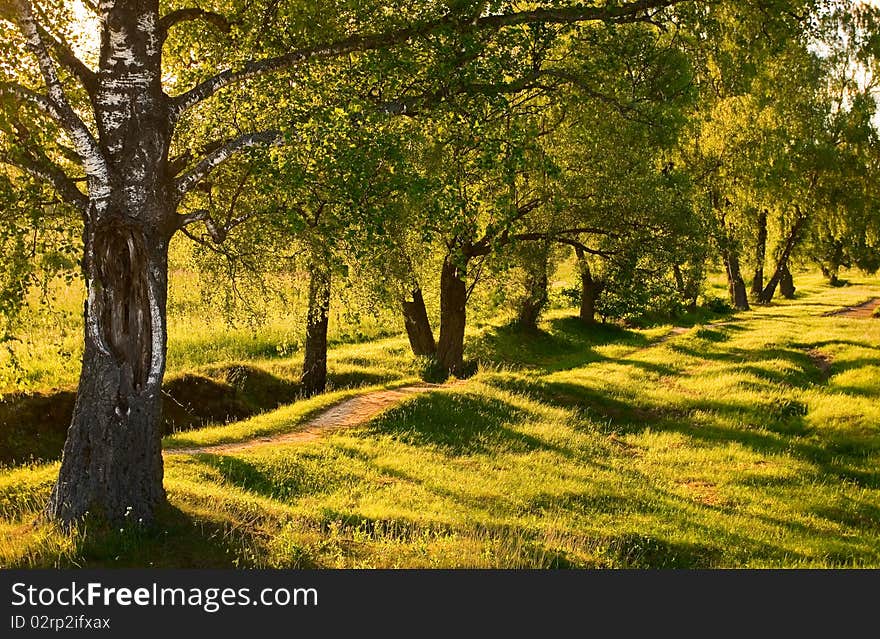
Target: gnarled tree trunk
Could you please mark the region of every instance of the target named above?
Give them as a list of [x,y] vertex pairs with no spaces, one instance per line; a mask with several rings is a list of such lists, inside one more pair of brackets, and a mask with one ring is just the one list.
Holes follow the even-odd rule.
[[738,256],[734,250],[728,249],[723,253],[723,258],[727,275],[729,292],[730,299],[736,309],[741,310],[749,310],[750,306],[748,300],[745,283],[742,277],[739,260]]
[[839,275],[839,264],[828,265],[820,262],[820,269],[824,277],[828,279],[829,285],[833,287],[839,286],[840,282]]
[[548,301],[548,246],[539,246],[530,259],[526,260],[526,273],[519,305],[516,322],[520,327],[530,330],[537,330],[537,322]]
[[62,466],[47,509],[50,517],[68,523],[90,513],[114,522],[144,522],[152,520],[156,506],[164,500],[161,442],[161,384],[164,373],[166,344],[167,243],[154,229],[124,214],[108,214],[86,231],[88,298],[85,305],[85,348],[77,398],[62,457]]
[[730,204],[726,199],[722,200],[722,195],[714,188],[710,194],[713,208],[717,212],[719,225],[716,240],[720,249],[727,277],[729,298],[734,307],[739,310],[750,310],[745,284],[742,276],[738,251],[738,243],[735,238],[734,229],[727,223],[725,209]]
[[793,277],[788,266],[785,266],[780,277],[780,293],[787,299],[794,299],[796,288],[793,281]]
[[695,271],[702,273],[702,269],[689,268],[687,279],[680,264],[673,264],[673,274],[679,294],[688,312],[695,312],[697,309],[697,301],[699,293],[699,281],[695,275]]
[[458,264],[453,255],[447,255],[442,266],[440,286],[440,332],[437,350],[438,359],[446,371],[456,376],[463,373],[463,355],[466,314],[467,290],[465,281],[466,261],[464,265]]
[[436,353],[436,345],[426,309],[422,292],[420,287],[416,286],[410,291],[411,300],[403,299],[401,305],[407,334],[413,353],[417,357],[433,357]]
[[331,285],[331,274],[327,260],[315,258],[310,265],[310,275],[307,324],[304,359],[301,380],[301,387],[304,394],[308,396],[323,392],[326,388],[327,376],[327,339]]

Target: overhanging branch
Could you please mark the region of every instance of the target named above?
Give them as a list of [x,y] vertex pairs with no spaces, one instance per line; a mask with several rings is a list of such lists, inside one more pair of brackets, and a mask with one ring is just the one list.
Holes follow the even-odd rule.
[[208,98],[221,89],[253,77],[301,65],[313,60],[330,59],[354,53],[393,47],[447,29],[460,34],[499,30],[511,26],[539,23],[548,24],[572,24],[582,22],[599,21],[616,24],[649,21],[653,18],[652,12],[687,0],[633,0],[614,6],[584,6],[544,8],[505,14],[486,15],[475,19],[463,21],[458,16],[449,16],[433,21],[381,33],[358,35],[292,51],[279,56],[245,62],[236,69],[226,69],[173,99],[173,108],[178,113]]

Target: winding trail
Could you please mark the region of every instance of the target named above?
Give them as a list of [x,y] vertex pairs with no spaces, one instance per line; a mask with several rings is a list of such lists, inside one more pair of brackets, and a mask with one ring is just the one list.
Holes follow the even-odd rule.
[[856,319],[865,319],[872,318],[874,312],[880,305],[880,297],[874,297],[858,305],[847,307],[826,313],[826,316],[842,317]]
[[[461,379],[443,384],[422,383],[393,389],[376,391],[345,400],[322,411],[291,432],[254,438],[248,440],[197,447],[164,449],[163,454],[168,455],[221,454],[234,453],[268,445],[279,445],[310,442],[332,432],[363,425],[409,396],[461,383]],[[676,326],[666,335],[637,351],[658,346],[677,336],[689,332],[691,328]]]
[[328,408],[301,425],[296,431],[282,434],[260,437],[243,441],[199,447],[166,449],[163,453],[167,455],[194,454],[222,454],[238,452],[260,446],[276,444],[305,443],[313,441],[326,434],[340,430],[364,424],[407,397],[452,384],[441,385],[425,383],[368,393],[345,400]]

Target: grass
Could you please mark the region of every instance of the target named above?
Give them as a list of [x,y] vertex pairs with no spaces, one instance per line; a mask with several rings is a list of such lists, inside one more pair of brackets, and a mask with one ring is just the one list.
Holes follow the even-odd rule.
[[[225,455],[202,454],[165,457],[169,503],[156,528],[107,531],[87,524],[69,535],[35,521],[58,467],[52,464],[33,464],[0,472],[0,566],[90,566],[682,568],[725,567],[878,567],[880,556],[880,321],[825,317],[823,313],[880,294],[880,279],[851,278],[851,287],[826,288],[817,277],[800,276],[797,299],[758,308],[665,340],[671,326],[634,331],[615,327],[585,328],[561,312],[550,313],[537,335],[497,326],[469,335],[469,355],[481,360],[480,372],[468,381],[414,396],[364,426],[305,444],[264,446]],[[240,423],[188,432],[166,439],[168,447],[231,441],[295,429],[309,415],[355,390],[290,405]],[[400,338],[334,349],[335,365],[397,372],[380,383],[401,382],[413,375]]]

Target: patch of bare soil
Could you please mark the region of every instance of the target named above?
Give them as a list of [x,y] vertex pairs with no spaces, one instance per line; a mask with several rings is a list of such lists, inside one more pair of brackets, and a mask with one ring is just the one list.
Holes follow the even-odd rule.
[[725,504],[726,500],[719,492],[715,483],[700,480],[690,479],[680,483],[681,488],[687,493],[690,498],[704,505],[711,506],[721,506]]
[[372,392],[343,401],[320,413],[305,423],[295,432],[257,438],[241,442],[192,448],[168,449],[165,454],[224,454],[238,452],[259,446],[310,442],[330,433],[365,424],[378,415],[411,395],[428,391],[440,387],[435,384],[420,384],[395,389]]
[[873,317],[874,312],[880,305],[880,299],[876,297],[857,305],[840,309],[826,313],[825,316],[832,316],[856,319],[868,319]]
[[815,349],[811,349],[806,352],[812,362],[821,373],[824,380],[827,380],[830,376],[832,361],[830,357]]

